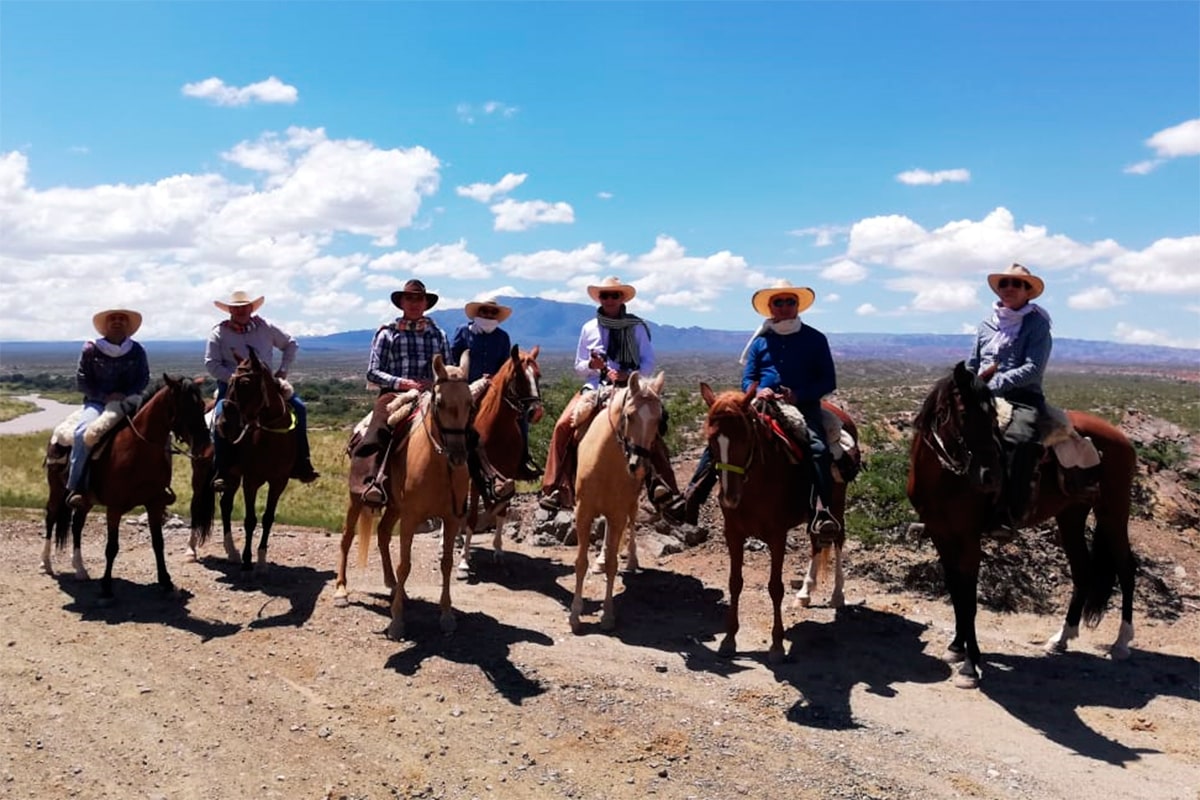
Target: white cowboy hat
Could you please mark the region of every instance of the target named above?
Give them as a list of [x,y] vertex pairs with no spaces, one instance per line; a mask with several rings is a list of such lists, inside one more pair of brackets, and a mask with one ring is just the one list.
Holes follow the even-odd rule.
[[1042,294],[1044,290],[1044,281],[1032,273],[1024,266],[1018,263],[1013,263],[1008,269],[1003,272],[988,274],[988,283],[993,292],[999,295],[999,281],[1004,278],[1017,278],[1028,284],[1030,288],[1028,300],[1033,300]]
[[815,302],[815,291],[808,287],[796,287],[786,280],[778,280],[770,287],[758,290],[752,296],[752,305],[755,311],[765,317],[774,317],[770,307],[770,300],[776,295],[793,295],[797,300],[797,314],[802,313]]
[[232,307],[251,306],[251,313],[258,310],[263,304],[265,299],[263,295],[256,298],[251,298],[248,292],[237,290],[230,295],[229,299],[225,301],[219,300],[214,301],[214,305],[218,308],[226,312],[231,312]]
[[93,325],[96,331],[102,336],[107,335],[107,317],[113,314],[123,314],[127,316],[129,320],[129,324],[126,333],[127,336],[132,337],[140,327],[142,323],[142,315],[138,312],[126,309],[108,309],[96,313],[93,317]]
[[488,297],[482,300],[469,302],[464,307],[466,316],[470,319],[474,319],[480,308],[485,306],[493,308],[497,311],[495,318],[497,322],[501,323],[508,319],[512,313],[512,309],[499,303],[495,297]]
[[600,302],[600,293],[610,291],[618,291],[622,293],[622,302],[625,303],[634,298],[636,294],[636,289],[632,286],[621,282],[620,278],[613,276],[604,278],[598,285],[591,285],[587,286],[588,295],[596,302]]

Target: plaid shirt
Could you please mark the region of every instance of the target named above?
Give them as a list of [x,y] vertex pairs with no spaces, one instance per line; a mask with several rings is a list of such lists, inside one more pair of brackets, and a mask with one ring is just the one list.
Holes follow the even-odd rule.
[[373,340],[367,373],[367,380],[385,390],[395,390],[400,379],[433,381],[432,357],[439,352],[446,364],[450,364],[450,348],[446,335],[431,319],[423,318],[424,325],[419,326],[417,330],[405,330],[403,321],[399,320],[379,328]]

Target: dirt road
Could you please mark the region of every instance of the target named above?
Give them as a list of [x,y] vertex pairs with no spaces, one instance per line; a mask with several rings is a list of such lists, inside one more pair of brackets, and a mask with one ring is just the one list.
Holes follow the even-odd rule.
[[[573,637],[567,625],[574,550],[511,542],[502,568],[478,551],[479,580],[453,585],[459,630],[448,639],[438,631],[435,535],[417,537],[407,642],[393,643],[382,635],[389,617],[375,553],[366,571],[351,572],[351,606],[336,609],[331,601],[337,539],[301,529],[277,528],[270,549],[271,575],[261,581],[242,576],[211,543],[198,564],[184,561],[185,531],[168,533],[170,568],[186,599],[166,599],[154,585],[148,535],[127,525],[116,567],[118,605],[97,607],[97,581],[77,582],[60,553],[56,578],[39,574],[40,524],[33,514],[4,510],[0,574],[0,798],[162,798],[544,798],[955,798],[1197,798],[1200,787],[1200,671],[1197,667],[1200,613],[1193,605],[1171,620],[1137,608],[1134,658],[1115,664],[1102,651],[1117,633],[1114,613],[1065,657],[1042,656],[1039,644],[1058,627],[1058,617],[980,612],[979,630],[988,666],[981,691],[955,690],[940,659],[952,620],[949,603],[851,577],[841,612],[823,606],[828,587],[818,589],[815,608],[786,610],[791,661],[774,668],[764,662],[770,624],[764,552],[749,553],[739,657],[726,662],[715,655],[724,609],[726,557],[720,537],[624,577],[615,634],[598,632],[599,577],[588,578],[587,633]],[[1168,578],[1195,592],[1200,560],[1191,544],[1142,524],[1134,528],[1134,547],[1169,565]],[[85,561],[94,578],[103,570],[103,535],[94,521],[85,535]],[[849,561],[878,557],[849,547]]]

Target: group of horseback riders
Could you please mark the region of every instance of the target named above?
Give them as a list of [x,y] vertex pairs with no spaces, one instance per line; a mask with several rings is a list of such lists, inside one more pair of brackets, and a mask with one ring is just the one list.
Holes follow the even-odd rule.
[[[966,366],[1012,406],[1012,418],[1003,431],[1009,476],[991,528],[1010,531],[1022,523],[1042,445],[1039,432],[1047,408],[1042,383],[1051,350],[1051,320],[1045,309],[1031,302],[1042,294],[1045,282],[1019,263],[986,278],[997,298],[988,317],[981,322]],[[515,491],[514,479],[541,480],[540,505],[550,511],[573,507],[577,406],[626,383],[632,371],[653,374],[655,354],[648,323],[626,309],[637,289],[613,276],[586,287],[598,310],[581,328],[573,367],[584,382],[555,423],[544,472],[528,455],[528,418],[521,419],[525,450],[516,475],[504,476],[491,465],[476,433],[469,443],[469,468],[486,506],[507,500]],[[813,289],[781,282],[753,293],[750,304],[764,319],[742,352],[742,391],[754,386],[764,403],[791,406],[803,417],[811,466],[810,526],[814,533],[831,536],[840,526],[831,513],[832,459],[825,426],[821,421],[821,399],[836,390],[836,372],[826,336],[799,318],[817,299]],[[382,395],[429,390],[433,380],[432,358],[439,353],[446,364],[458,364],[466,357],[470,380],[488,379],[510,355],[510,337],[500,326],[513,311],[492,298],[465,304],[466,321],[450,339],[427,314],[440,299],[414,278],[390,296],[402,314],[375,332],[365,377]],[[97,312],[92,321],[100,337],[83,344],[76,379],[84,404],[70,458],[68,505],[78,508],[87,506],[85,468],[89,451],[83,433],[109,403],[143,392],[150,378],[145,350],[131,338],[141,326],[142,315],[126,308]],[[285,380],[299,347],[295,337],[256,314],[265,299],[237,291],[213,304],[229,316],[211,329],[205,352],[206,370],[217,382],[216,416],[220,414],[232,373],[251,350],[270,367],[274,350],[281,352],[275,378]],[[694,522],[715,481],[714,455],[706,450],[685,490],[678,488],[664,440],[668,422],[665,410],[646,479],[647,496],[664,517],[676,523]],[[391,433],[382,419],[373,421],[378,436],[351,451],[351,486],[367,505],[383,506]],[[307,484],[319,477],[311,462],[304,403],[294,391],[289,399],[294,415],[297,452],[291,476]],[[214,435],[215,489],[224,490],[231,458],[229,441]]]

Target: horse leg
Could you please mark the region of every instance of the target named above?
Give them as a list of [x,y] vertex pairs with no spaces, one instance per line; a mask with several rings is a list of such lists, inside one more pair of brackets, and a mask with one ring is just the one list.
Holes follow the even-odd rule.
[[420,520],[400,515],[389,506],[381,520],[378,534],[381,548],[385,541],[390,543],[391,534],[396,518],[400,516],[400,548],[399,563],[396,569],[395,586],[392,592],[391,607],[391,621],[388,628],[388,637],[396,642],[402,640],[405,635],[404,608],[406,583],[411,571],[411,548],[416,526]]
[[509,502],[506,501],[496,508],[494,515],[493,556],[493,564],[500,564],[503,560],[504,547],[503,538],[503,532],[507,519],[509,508]]
[[739,630],[739,607],[740,597],[743,587],[743,570],[745,536],[739,532],[729,530],[727,521],[726,526],[726,540],[730,561],[728,581],[729,605],[726,615],[725,634],[719,646],[718,653],[721,657],[730,658],[736,654],[736,636]]
[[772,643],[768,652],[768,663],[779,664],[785,659],[783,643],[784,630],[781,607],[785,591],[782,576],[782,571],[786,541],[786,530],[782,530],[770,537],[769,547],[771,562],[768,590],[773,609]]
[[816,542],[815,537],[810,535],[810,561],[807,571],[795,598],[795,604],[806,609],[811,606],[811,594],[817,583],[821,565],[821,558],[823,554],[823,548]]
[[442,590],[439,604],[441,611],[440,624],[442,632],[448,635],[454,632],[456,624],[452,606],[450,588],[452,570],[454,562],[454,550],[457,537],[459,533],[464,527],[463,520],[451,517],[443,520],[442,555],[440,564],[442,576]]
[[82,553],[82,532],[86,518],[86,511],[81,509],[73,511],[70,515],[72,538],[72,565],[76,580],[87,580],[89,575],[84,565]]
[[1077,638],[1087,592],[1088,558],[1087,544],[1085,538],[1085,528],[1088,509],[1084,506],[1074,506],[1065,510],[1056,517],[1059,528],[1060,541],[1067,556],[1072,583],[1072,590],[1065,619],[1059,630],[1044,643],[1044,651],[1050,654],[1059,654],[1067,652],[1070,640]]
[[581,623],[580,618],[583,608],[583,587],[588,567],[588,552],[590,548],[590,535],[595,513],[590,507],[585,508],[581,502],[576,508],[576,521],[577,555],[575,565],[575,588],[570,611],[570,626],[573,633],[577,635],[581,633]]
[[257,559],[255,567],[256,578],[264,578],[268,572],[269,566],[267,561],[268,543],[270,533],[274,520],[278,502],[287,483],[287,478],[279,481],[273,481],[268,484],[268,494],[261,524],[262,533],[257,553]]
[[1128,543],[1128,535],[1126,530],[1124,540],[1124,551],[1118,563],[1117,573],[1122,594],[1121,621],[1118,635],[1110,649],[1110,657],[1116,660],[1127,659],[1131,654],[1129,646],[1134,638],[1133,615],[1135,564]]
[[954,684],[960,688],[977,688],[981,674],[980,669],[982,658],[976,636],[975,623],[977,612],[977,593],[979,554],[978,538],[974,538],[974,558],[964,555],[958,564],[943,556],[942,563],[955,615],[955,637],[948,649],[945,659],[948,663],[960,662],[954,676]]
[[224,547],[228,561],[235,564],[240,562],[241,556],[233,541],[232,530],[232,513],[237,487],[236,479],[232,479],[225,491],[221,494],[220,505],[222,522]]
[[627,542],[627,554],[626,573],[635,574],[639,568],[639,563],[636,546],[635,523],[637,511],[637,503],[636,499],[633,506],[624,529]]
[[166,513],[166,506],[157,506],[152,508],[147,508],[147,514],[151,537],[151,541],[156,561],[157,579],[160,587],[170,596],[178,597],[179,593],[176,589],[169,574],[166,562],[163,529]]
[[258,486],[252,486],[247,482],[243,482],[243,489],[245,542],[239,559],[242,566],[242,571],[246,572],[252,569],[252,554],[253,537],[258,521],[256,510],[256,501]]
[[397,586],[396,577],[390,551],[390,543],[396,523],[400,516],[398,511],[394,510],[394,506],[390,505],[384,509],[377,527],[377,544],[381,560],[381,565],[385,587],[394,594]]
[[101,581],[99,604],[103,606],[110,606],[114,601],[114,595],[112,589],[112,572],[115,559],[119,551],[119,537],[120,511],[110,506],[106,511],[107,539],[105,554],[106,558],[106,565],[104,574]]
[[348,603],[348,592],[346,574],[348,555],[357,531],[358,520],[362,510],[362,502],[351,493],[346,513],[340,544],[334,599],[334,607],[345,607]]
[[[601,630],[610,631],[616,629],[616,616],[613,598],[614,586],[619,564],[619,554],[626,525],[623,519],[607,520],[605,540],[606,557],[604,563],[606,582],[605,594],[602,607],[602,614],[600,622]],[[636,555],[633,561],[636,565]]]

